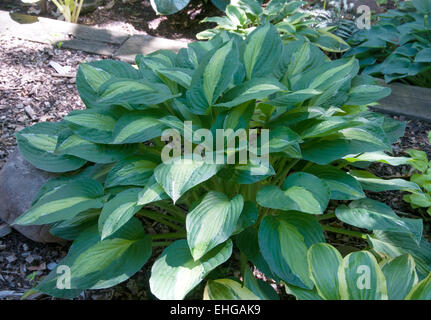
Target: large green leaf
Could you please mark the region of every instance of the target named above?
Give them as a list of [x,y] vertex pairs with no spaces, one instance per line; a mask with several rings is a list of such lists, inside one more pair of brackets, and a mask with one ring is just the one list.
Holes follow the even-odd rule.
[[418,243],[414,240],[411,234],[406,233],[379,231],[374,231],[372,235],[366,237],[367,239],[374,250],[385,257],[394,258],[408,253],[414,258],[419,278],[421,279],[427,276],[431,271],[431,243],[424,238]]
[[154,168],[158,165],[158,161],[148,155],[146,156],[136,156],[127,158],[116,163],[116,164],[111,170],[108,174],[105,183],[106,188],[123,185],[138,186],[145,186],[148,180],[153,174]]
[[163,163],[156,167],[154,171],[157,182],[162,186],[165,191],[173,201],[175,203],[186,191],[199,184],[209,179],[221,169],[221,165],[213,164],[208,164],[203,161],[198,161],[190,159],[181,159],[173,159],[171,163],[167,164]]
[[231,81],[238,65],[239,53],[234,40],[231,40],[215,52],[209,61],[205,69],[203,76],[203,89],[209,106],[212,105],[217,99],[226,89]]
[[68,114],[64,119],[65,122],[72,131],[80,137],[89,141],[97,143],[108,144],[112,142],[112,133],[115,127],[117,120],[125,113],[125,109],[118,107],[111,107],[113,108],[95,109],[75,110]]
[[138,212],[143,206],[137,204],[138,198],[138,194],[143,189],[135,188],[131,188],[133,189],[128,189],[122,192],[117,195],[112,199],[105,204],[103,208],[98,222],[99,230],[102,240],[114,233],[130,220],[136,212]]
[[275,27],[271,23],[267,23],[257,28],[248,36],[244,53],[244,62],[246,71],[247,79],[251,79],[266,76],[271,73],[277,64],[282,52],[282,43],[279,35]]
[[139,193],[138,200],[138,204],[140,205],[144,205],[156,201],[168,199],[168,196],[164,191],[161,185],[158,184],[156,180],[154,175],[152,175],[148,181],[144,189]]
[[321,243],[312,245],[308,251],[307,256],[309,266],[310,276],[313,281],[320,296],[327,300],[339,300],[340,298],[338,279],[338,269],[343,260],[341,254],[332,245]]
[[100,60],[80,64],[77,74],[76,82],[78,91],[80,96],[88,108],[97,107],[105,107],[106,105],[97,103],[99,96],[99,88],[108,81],[113,78],[132,79],[139,79],[140,75],[138,70],[134,68],[128,63],[115,60]]
[[236,281],[229,279],[219,279],[215,280],[209,280],[205,288],[204,295],[204,300],[260,300],[260,298],[247,288]]
[[84,165],[86,161],[77,157],[69,155],[61,155],[55,154],[55,151],[60,133],[64,126],[60,123],[49,123],[45,122],[36,124],[30,127],[25,128],[16,134],[19,149],[24,158],[37,168],[43,170],[50,172],[64,172],[76,170]]
[[367,199],[352,201],[347,208],[344,204],[336,208],[336,215],[338,219],[348,224],[361,228],[372,230],[381,230],[385,231],[406,233],[411,234],[414,239],[419,243],[422,236],[423,224],[421,219],[399,218],[390,207],[385,204],[372,199],[365,198]]
[[427,277],[420,282],[414,287],[413,288],[406,298],[408,300],[431,300],[431,272]]
[[201,202],[188,213],[186,220],[187,240],[193,257],[195,261],[199,259],[212,249],[221,243],[225,242],[232,234],[235,230],[238,220],[243,209],[244,203],[243,197],[240,195],[235,196],[232,200],[222,193],[211,191],[205,195]]
[[412,192],[416,192],[421,191],[420,187],[416,183],[402,179],[383,179],[376,176],[370,172],[363,170],[352,170],[348,173],[358,181],[359,181],[364,189],[375,192],[380,192],[394,190],[399,190]]
[[225,93],[220,99],[216,106],[226,107],[231,108],[247,101],[254,100],[262,100],[272,94],[284,89],[283,85],[275,79],[265,77],[267,78],[255,78],[251,80],[246,81],[239,85],[234,87]]
[[340,296],[342,300],[388,300],[385,277],[373,255],[365,250],[348,254],[343,260],[338,270]]
[[292,211],[284,212],[278,216],[281,219],[295,227],[298,232],[303,236],[304,242],[308,248],[314,244],[319,243],[325,242],[325,237],[321,225],[316,217],[312,215],[304,213]]
[[406,254],[392,259],[388,261],[382,266],[382,270],[386,280],[387,290],[389,300],[401,300],[405,298],[414,286],[418,283],[418,279],[417,274],[415,268],[415,264],[414,260],[410,255]]
[[320,179],[310,174],[302,172],[295,172],[287,177],[281,188],[272,185],[263,187],[257,194],[257,201],[259,205],[270,208],[284,210],[291,210],[314,214],[322,214],[326,208],[328,204],[330,196],[330,190],[327,184]]
[[97,225],[97,222],[100,215],[100,209],[92,209],[81,212],[73,218],[55,223],[50,226],[49,232],[57,237],[69,240],[74,240],[78,238],[84,231],[92,226]]
[[102,184],[95,180],[85,178],[69,182],[61,185],[43,196],[27,211],[14,221],[15,224],[24,225],[34,224],[38,225],[51,223],[72,218],[81,212],[93,208],[101,208],[104,202],[103,197],[104,193]]
[[266,216],[262,221],[259,227],[259,245],[261,252],[272,271],[280,277],[285,282],[298,286],[309,289],[313,288],[313,284],[308,274],[308,263],[306,258],[307,248],[304,242],[303,236],[298,232],[296,228],[279,217],[270,216]]
[[338,200],[353,200],[360,199],[366,197],[359,182],[354,178],[349,175],[344,171],[333,166],[323,166],[315,165],[311,167],[304,170],[311,174],[317,177],[326,182],[330,189],[331,193],[331,199]]
[[191,255],[186,240],[178,240],[165,249],[161,255],[153,265],[150,281],[151,292],[158,298],[164,300],[178,300],[182,299],[195,287],[203,280],[208,273],[227,260],[232,255],[232,242],[230,241],[220,245],[199,260],[195,261]]
[[135,151],[133,145],[115,145],[97,144],[86,140],[74,134],[67,137],[58,144],[55,153],[62,155],[72,155],[96,163],[111,163],[119,160],[131,155]]
[[116,105],[133,104],[148,106],[164,102],[174,97],[167,86],[159,83],[152,83],[142,79],[138,80],[120,79],[110,79],[99,88],[100,96],[98,103],[105,104],[118,104]]
[[[76,296],[84,289],[99,289],[111,287],[131,277],[144,265],[151,255],[151,237],[145,234],[143,227],[139,220],[132,219],[113,235],[101,241],[100,236],[97,230],[97,226],[93,226],[81,234],[72,245],[68,254],[57,266],[37,287],[38,290],[53,296],[65,298],[72,298]],[[62,289],[58,287],[58,283],[63,283],[62,278],[67,275],[64,271],[63,267],[68,267],[70,271],[70,288]]]
[[381,99],[391,94],[391,89],[389,88],[379,86],[375,85],[359,85],[361,86],[353,87],[349,92],[349,100],[344,104],[351,105],[364,105],[376,102]]
[[113,131],[113,137],[112,144],[120,144],[142,142],[161,136],[163,130],[167,128],[164,124],[159,121],[159,120],[163,114],[160,112],[151,112],[147,110],[145,111],[136,111],[127,113],[118,120]]

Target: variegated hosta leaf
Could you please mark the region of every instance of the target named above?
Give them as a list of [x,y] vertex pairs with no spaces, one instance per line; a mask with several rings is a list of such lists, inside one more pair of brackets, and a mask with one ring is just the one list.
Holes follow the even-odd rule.
[[147,110],[145,111],[140,111],[128,112],[118,120],[112,134],[113,135],[112,144],[119,144],[143,142],[150,140],[157,137],[161,136],[162,132],[166,127],[159,120],[164,114],[160,112],[151,112]]
[[158,104],[173,98],[174,96],[166,85],[158,83],[154,83],[141,79],[137,80],[121,79],[111,79],[106,82],[99,88],[100,96],[98,103],[105,104],[119,105],[130,104],[135,104],[148,106]]
[[380,230],[393,232],[408,233],[419,243],[422,236],[423,224],[421,219],[399,218],[390,207],[383,203],[368,198],[366,199],[352,201],[348,207],[344,205],[339,206],[336,210],[336,215],[339,220],[354,226],[370,230]]
[[343,260],[338,270],[340,296],[342,300],[387,300],[388,298],[385,277],[373,255],[370,252],[364,251],[349,253]]
[[215,52],[209,61],[205,69],[203,76],[203,90],[209,106],[214,104],[217,99],[226,89],[231,81],[236,69],[239,56],[238,49],[233,39],[230,41]]
[[198,161],[190,159],[182,159],[178,158],[173,160],[168,164],[162,163],[154,170],[156,181],[162,186],[165,191],[173,201],[174,203],[187,191],[193,187],[209,179],[217,173],[221,169],[221,165],[204,163],[204,161]]
[[138,186],[145,186],[149,179],[153,174],[154,168],[158,165],[159,161],[156,157],[152,157],[148,154],[143,156],[136,156],[127,158],[116,163],[116,164],[111,170],[108,174],[105,183],[105,188],[123,185]]
[[399,190],[413,192],[420,192],[421,190],[419,186],[416,183],[402,179],[384,179],[380,178],[369,172],[364,170],[352,170],[348,173],[358,181],[359,181],[364,189],[375,192],[380,192],[394,190]]
[[38,225],[51,223],[59,221],[71,219],[81,212],[93,208],[102,208],[104,201],[104,192],[102,184],[98,181],[86,178],[80,179],[63,184],[49,192],[42,197],[26,212],[14,221],[15,224],[24,225],[34,224]]
[[259,77],[263,77],[271,74],[277,63],[281,55],[282,49],[282,42],[275,27],[271,23],[267,23],[257,28],[248,36],[244,53],[244,60],[246,71],[247,79],[251,79]]
[[191,255],[186,240],[178,240],[166,248],[153,265],[150,280],[150,285],[151,291],[158,299],[165,300],[178,300],[182,299],[194,288],[201,282],[208,273],[227,260],[232,255],[232,243],[230,240],[223,244],[221,244],[212,250],[206,255],[199,260],[195,261]]
[[[151,255],[152,248],[151,243],[151,237],[145,234],[144,229],[140,221],[136,219],[132,219],[113,235],[101,241],[96,226],[91,227],[85,231],[75,240],[70,249],[68,254],[46,278],[38,285],[36,289],[47,294],[57,297],[64,298],[72,298],[78,295],[82,291],[86,289],[99,289],[108,288],[126,280],[135,274],[147,261]],[[66,273],[70,271],[70,278],[65,277]]]
[[55,153],[59,135],[64,127],[61,123],[46,122],[44,123],[39,123],[22,130],[16,135],[19,149],[26,160],[39,169],[51,172],[64,172],[76,170],[83,166],[87,161],[71,155],[60,155]]
[[397,166],[399,165],[406,164],[409,162],[410,158],[406,157],[393,157],[385,153],[380,151],[375,151],[377,152],[369,152],[356,155],[347,155],[347,156],[343,158],[347,161],[352,163],[357,162],[379,162],[389,164],[393,166]]
[[257,201],[261,206],[276,209],[288,211],[290,210],[313,214],[322,214],[326,208],[328,204],[330,196],[330,190],[327,184],[323,181],[315,176],[308,173],[301,172],[297,172],[288,176],[280,188],[272,185],[263,187],[257,194]]
[[431,271],[431,243],[424,238],[423,237],[418,244],[414,239],[412,235],[407,233],[393,232],[382,231],[378,230],[379,231],[374,231],[372,235],[367,236],[367,239],[374,251],[375,251],[385,257],[394,258],[406,254],[410,254],[414,259],[419,278],[420,280],[427,276]]
[[270,95],[286,88],[275,79],[271,78],[254,78],[254,79],[246,81],[239,85],[234,87],[221,96],[219,101],[216,106],[231,108],[251,100],[262,100]]
[[133,154],[135,150],[132,145],[115,145],[97,144],[86,140],[74,134],[72,134],[64,139],[64,140],[58,143],[55,152],[60,155],[72,155],[92,162],[105,164],[114,162],[124,158]]
[[106,105],[101,105],[97,103],[99,96],[99,88],[108,81],[113,78],[132,79],[139,79],[140,75],[138,70],[134,68],[128,63],[115,60],[102,60],[98,61],[94,61],[81,64],[78,70],[76,82],[78,91],[80,96],[88,108],[97,107],[105,107]]
[[131,219],[137,211],[138,212],[143,206],[137,204],[138,200],[138,194],[143,189],[137,188],[131,188],[133,189],[128,189],[122,192],[117,195],[112,199],[105,204],[102,211],[98,221],[99,231],[101,235],[102,240],[108,237],[119,229]]
[[415,285],[406,298],[406,300],[431,300],[431,272],[427,277],[417,284]]
[[139,193],[138,198],[138,203],[139,205],[143,205],[162,200],[168,199],[169,197],[164,191],[161,185],[157,183],[157,182],[154,175],[152,175],[148,181],[144,189]]
[[343,260],[341,254],[331,245],[323,243],[315,244],[310,247],[307,254],[310,276],[316,287],[318,294],[323,298],[327,300],[339,300],[340,298],[338,279],[338,274],[337,276],[338,269]]
[[65,121],[74,132],[82,138],[91,142],[103,144],[124,144],[129,143],[144,142],[157,137],[161,136],[163,130],[167,128],[163,123],[159,121],[166,113],[147,110],[143,111],[126,111],[125,109],[117,107],[112,108],[83,110],[74,111],[65,117]]
[[96,143],[108,144],[112,142],[112,133],[115,127],[117,121],[123,114],[125,109],[118,107],[110,107],[112,108],[98,109],[75,110],[70,113],[63,119],[68,126],[74,133],[87,140]]
[[195,261],[199,259],[212,249],[221,243],[225,242],[232,234],[235,230],[236,226],[244,205],[244,201],[242,195],[237,195],[231,200],[225,195],[219,192],[211,191],[205,195],[201,202],[188,213],[186,218],[187,240],[193,257]]
[[326,182],[330,189],[331,193],[331,199],[340,200],[353,200],[360,199],[366,197],[359,182],[354,178],[348,174],[344,171],[333,166],[323,166],[315,165],[311,167],[306,169],[305,171],[316,176],[317,177]]
[[386,280],[387,287],[387,291],[389,300],[403,300],[408,294],[411,290],[418,282],[418,277],[416,272],[414,259],[410,255],[406,254],[392,259],[388,261],[382,266],[382,270]]
[[216,280],[209,280],[206,285],[204,293],[204,300],[262,300],[246,287],[241,285],[239,282],[229,279],[218,279]]
[[314,285],[308,274],[308,263],[306,258],[307,250],[303,237],[294,226],[286,222],[279,216],[265,216],[259,227],[259,233],[258,237],[260,250],[262,254],[272,271],[284,281],[299,287],[311,289]]

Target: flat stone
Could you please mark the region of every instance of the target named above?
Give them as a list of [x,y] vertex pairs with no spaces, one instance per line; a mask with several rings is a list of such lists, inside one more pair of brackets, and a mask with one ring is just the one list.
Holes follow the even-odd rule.
[[[24,159],[17,148],[11,155],[6,163],[0,172],[0,219],[8,224],[12,224],[19,216],[30,208],[34,198],[42,185],[48,180],[56,176],[50,173],[45,172],[38,169],[33,166]],[[65,240],[61,239],[50,234],[48,225],[22,226],[16,225],[12,225],[13,228],[31,240],[44,243],[65,243]]]
[[73,39],[75,40],[69,40],[62,42],[61,47],[62,48],[77,50],[80,50],[86,52],[93,53],[101,55],[112,56],[117,49],[117,48],[107,43],[98,42],[94,42],[86,40],[79,40]]
[[119,46],[130,36],[125,32],[100,29],[88,26],[70,23],[63,21],[40,17],[31,16],[18,13],[11,13],[0,10],[0,33],[1,33],[27,40],[44,43],[53,44],[70,40],[72,34],[74,39],[87,40],[89,42],[108,43]]
[[379,105],[373,106],[372,108],[380,112],[404,116],[415,119],[423,120],[431,122],[431,89],[420,87],[407,85],[399,83],[393,83],[387,84],[382,80],[378,80],[380,85],[391,88],[391,95],[383,99],[379,100]]
[[177,51],[183,48],[187,47],[187,42],[183,41],[154,37],[146,35],[133,35],[122,45],[114,55],[114,57],[127,62],[134,62],[136,54],[148,54],[155,51],[163,49]]

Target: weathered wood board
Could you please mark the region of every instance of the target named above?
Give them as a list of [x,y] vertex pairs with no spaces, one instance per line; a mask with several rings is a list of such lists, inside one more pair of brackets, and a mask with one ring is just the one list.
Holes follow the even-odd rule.
[[382,80],[378,80],[380,85],[391,88],[391,95],[379,101],[379,105],[372,107],[376,110],[381,112],[399,115],[403,115],[409,118],[424,120],[431,122],[431,89],[407,85],[399,83],[393,83],[387,84]]

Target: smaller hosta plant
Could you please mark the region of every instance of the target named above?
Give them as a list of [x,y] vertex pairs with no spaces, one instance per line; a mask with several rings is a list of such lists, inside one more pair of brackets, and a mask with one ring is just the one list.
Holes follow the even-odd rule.
[[427,208],[427,213],[431,215],[431,163],[428,159],[426,152],[419,150],[410,149],[405,151],[413,158],[408,163],[417,171],[411,175],[410,180],[422,188],[420,191],[416,191],[410,194],[404,195],[403,199],[407,202],[414,208]]
[[309,275],[315,285],[312,291],[299,288],[286,284],[286,291],[294,295],[300,300],[405,300],[431,300],[431,273],[425,278],[419,281],[414,260],[411,255],[406,254],[390,259],[384,259],[379,263],[369,251],[358,251],[350,253],[343,258],[332,245],[322,244],[315,244],[308,249],[307,256],[309,267]]
[[[155,12],[159,15],[169,15],[174,14],[180,11],[186,7],[190,2],[190,0],[151,0],[150,3]],[[229,0],[211,0],[211,3],[220,10],[224,11],[229,3]],[[207,4],[208,0],[202,0]]]
[[345,52],[349,47],[343,39],[329,32],[335,27],[315,27],[321,22],[315,19],[316,14],[300,9],[304,5],[304,1],[296,1],[274,0],[270,1],[265,7],[261,7],[260,3],[255,0],[241,0],[228,5],[225,11],[226,15],[221,17],[210,17],[206,18],[201,22],[213,22],[217,23],[217,27],[203,31],[197,34],[197,39],[210,39],[223,30],[245,37],[250,33],[258,26],[269,22],[275,26],[281,37],[284,42],[296,40],[308,40],[325,51],[332,52]]
[[[270,279],[313,292],[316,285],[309,272],[308,249],[315,244],[326,242],[325,230],[368,241],[375,252],[393,258],[406,253],[411,255],[417,266],[420,281],[431,271],[430,245],[422,236],[422,220],[401,218],[385,204],[366,198],[365,190],[394,190],[418,187],[412,182],[386,180],[368,176],[365,170],[352,170],[357,166],[377,161],[399,165],[407,160],[390,157],[391,145],[404,133],[404,124],[368,110],[366,106],[389,94],[389,89],[377,86],[372,78],[358,75],[359,65],[356,59],[328,60],[321,50],[307,41],[299,40],[284,44],[274,25],[266,24],[255,29],[246,39],[227,33],[221,33],[208,41],[192,43],[177,53],[161,51],[136,58],[137,69],[124,62],[105,60],[81,64],[77,76],[77,89],[87,109],[71,112],[61,122],[36,124],[17,133],[20,150],[26,159],[39,169],[63,174],[43,185],[29,210],[15,221],[19,225],[49,224],[54,235],[74,241],[68,254],[49,275],[38,284],[35,289],[54,296],[69,298],[79,295],[82,290],[108,288],[126,280],[143,267],[154,253],[149,283],[153,295],[160,299],[183,299],[194,290],[203,289],[205,278],[209,280],[204,293],[205,298],[218,298],[221,290],[227,290],[228,298],[256,299],[276,299],[277,295],[271,286],[254,277],[248,268],[253,264]],[[238,256],[242,280],[229,279],[235,272],[220,265]],[[332,226],[329,219],[338,219],[338,227]]]
[[402,1],[398,10],[389,10],[385,13],[378,16],[378,22],[369,29],[360,30],[351,37],[348,42],[352,48],[344,56],[356,56],[359,60],[363,73],[383,77],[387,83],[397,80],[420,86],[431,88],[431,6],[429,0]]

